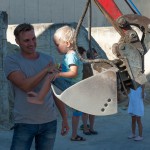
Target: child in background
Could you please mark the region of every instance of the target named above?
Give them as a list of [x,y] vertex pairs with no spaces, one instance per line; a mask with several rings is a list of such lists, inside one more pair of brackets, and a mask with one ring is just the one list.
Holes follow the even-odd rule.
[[[64,26],[60,28],[56,30],[56,31],[54,34],[54,42],[60,54],[64,55],[62,64],[61,65],[61,72],[58,72],[55,76],[54,74],[54,79],[53,84],[61,90],[63,91],[71,86],[76,83],[82,80],[83,72],[82,74],[83,68],[83,64],[79,59],[75,51],[75,44],[74,39],[75,33],[75,29],[68,26]],[[85,138],[82,137],[77,134],[77,132],[79,121],[80,116],[82,116],[82,112],[76,111],[78,110],[73,110],[72,123],[72,134],[71,141],[85,141]],[[38,100],[43,102],[43,98],[42,98]],[[32,98],[33,97],[30,97],[30,101]],[[46,92],[41,92],[44,93]],[[43,89],[44,91],[44,88]],[[46,91],[46,88],[45,89]],[[38,95],[39,97],[39,94]]]
[[[144,102],[143,104],[144,96],[144,85],[141,86],[136,89],[137,90],[130,89],[129,98],[129,100],[128,113],[131,114],[132,120],[132,134],[127,137],[130,139],[134,138],[135,141],[139,141],[143,140],[142,131],[142,127],[141,116],[145,115],[144,114]],[[138,126],[138,130],[139,134],[140,135],[136,136],[136,122]]]
[[[83,133],[86,135],[94,135],[98,134],[98,132],[94,130],[94,125],[95,117],[96,116],[85,113],[83,113],[82,117],[82,121],[83,123],[80,127],[81,130],[83,130]],[[85,79],[93,75],[91,68],[91,64],[87,63],[84,63],[83,66],[83,79]],[[81,56],[85,59],[91,59],[90,51],[86,52],[86,50],[82,47],[78,47],[78,50]],[[94,59],[96,59],[98,55],[95,49],[93,48],[92,47],[92,51]],[[88,123],[89,120],[89,125]]]

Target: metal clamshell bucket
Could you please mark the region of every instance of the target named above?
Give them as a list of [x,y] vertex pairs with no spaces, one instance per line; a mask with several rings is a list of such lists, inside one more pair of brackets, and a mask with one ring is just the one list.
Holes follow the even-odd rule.
[[67,105],[75,109],[89,114],[101,116],[102,115],[109,115],[117,113],[117,84],[116,71],[112,70],[114,69],[110,69],[108,70],[103,72],[96,75],[90,77],[79,82],[65,90],[66,91],[61,92],[56,86],[52,84],[52,89],[56,97],[62,101]]

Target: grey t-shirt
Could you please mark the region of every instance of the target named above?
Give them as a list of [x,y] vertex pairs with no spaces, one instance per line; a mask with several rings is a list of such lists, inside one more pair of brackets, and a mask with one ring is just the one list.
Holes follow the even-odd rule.
[[[35,124],[39,124],[46,123],[51,121],[56,120],[57,115],[54,100],[52,95],[52,91],[50,90],[46,96],[43,104],[39,105],[40,104],[33,104],[28,102],[27,99],[27,93],[19,88],[13,84],[12,85],[14,93],[14,119],[15,123],[22,123]],[[22,71],[25,75],[27,78],[35,75],[38,73],[51,61],[53,62],[53,58],[45,54],[41,53],[39,53],[39,57],[37,59],[33,60],[28,59],[23,57],[20,53],[16,53],[16,54],[6,56],[6,58],[4,62],[4,70],[7,78],[9,74],[15,71]],[[43,79],[34,90],[32,91],[39,92],[43,83]]]

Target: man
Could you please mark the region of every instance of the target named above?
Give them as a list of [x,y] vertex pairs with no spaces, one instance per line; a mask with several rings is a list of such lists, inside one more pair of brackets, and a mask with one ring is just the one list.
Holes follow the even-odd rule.
[[11,150],[29,150],[32,144],[33,139],[35,138],[35,149],[42,150],[51,150],[53,149],[56,133],[57,126],[56,115],[57,117],[54,101],[55,100],[56,105],[61,114],[62,118],[62,127],[61,134],[63,135],[67,134],[69,129],[67,119],[65,108],[63,103],[55,98],[53,100],[53,95],[51,90],[49,91],[44,99],[44,103],[41,105],[29,103],[27,100],[27,92],[34,91],[38,92],[42,86],[44,80],[47,75],[50,66],[49,64],[53,63],[53,58],[40,52],[36,52],[36,39],[34,30],[33,26],[29,24],[24,23],[17,26],[14,31],[15,39],[20,48],[20,52],[12,55],[8,55],[5,60],[4,67],[5,73],[7,78],[11,83],[13,88],[14,94],[14,121],[15,121],[13,138],[12,141]]

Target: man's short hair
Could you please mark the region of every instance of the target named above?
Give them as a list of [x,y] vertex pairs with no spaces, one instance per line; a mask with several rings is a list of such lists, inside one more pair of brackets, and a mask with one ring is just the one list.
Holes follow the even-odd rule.
[[17,38],[18,38],[20,33],[22,32],[31,31],[29,30],[34,30],[34,28],[31,24],[27,23],[22,23],[24,24],[20,24],[15,28],[14,32],[14,36]]

